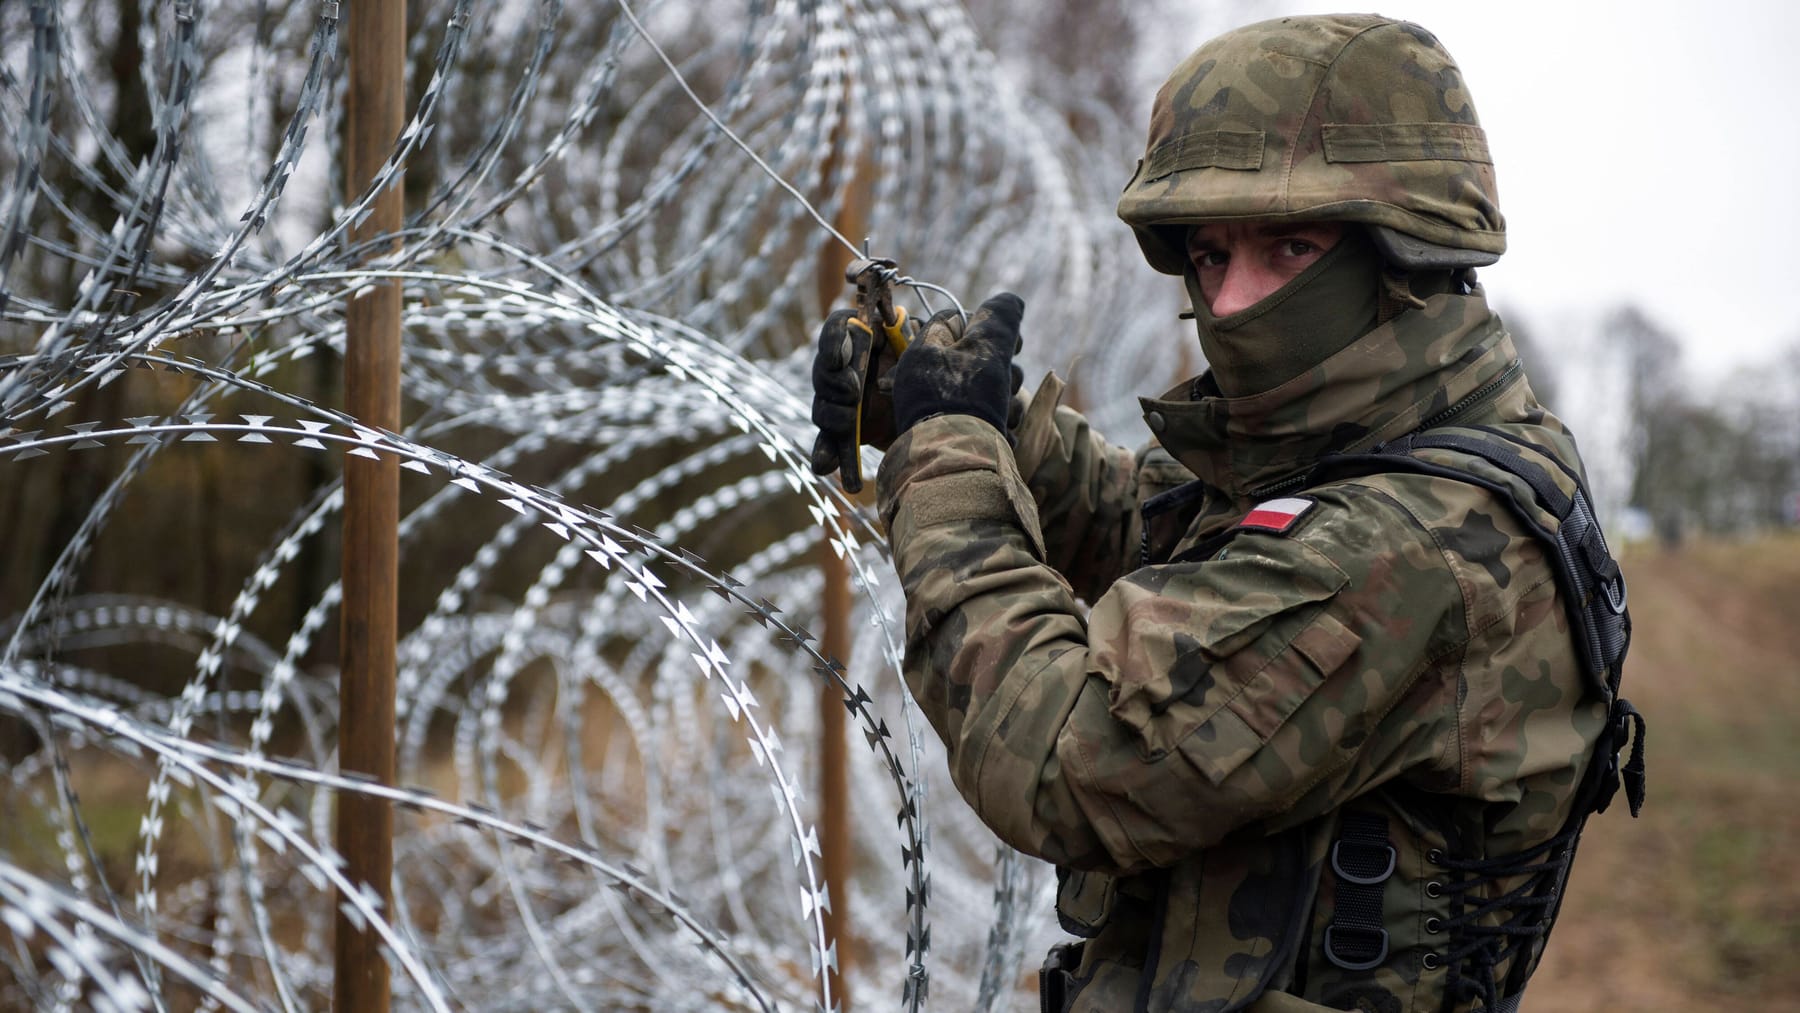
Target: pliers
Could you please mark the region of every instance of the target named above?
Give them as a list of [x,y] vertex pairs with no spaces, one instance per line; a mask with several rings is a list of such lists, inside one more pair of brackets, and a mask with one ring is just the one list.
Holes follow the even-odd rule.
[[[862,257],[851,261],[846,268],[846,281],[856,286],[856,317],[849,323],[860,327],[870,338],[866,340],[854,340],[846,328],[846,358],[856,374],[862,378],[861,397],[865,401],[877,383],[877,373],[880,357],[873,353],[873,337],[878,333],[884,336],[891,351],[897,356],[905,352],[909,342],[904,331],[907,317],[904,307],[897,307],[892,300],[891,281],[896,275],[897,263],[891,259]],[[847,492],[858,493],[864,484],[860,469],[861,425],[862,407],[858,405],[855,440],[850,451],[840,461],[840,481]]]

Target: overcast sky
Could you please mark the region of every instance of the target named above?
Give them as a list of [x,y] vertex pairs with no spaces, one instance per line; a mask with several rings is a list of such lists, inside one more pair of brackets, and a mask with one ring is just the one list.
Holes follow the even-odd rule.
[[[1463,0],[1386,0],[1379,13],[1418,22],[1438,36],[1463,68],[1495,156],[1510,249],[1500,263],[1480,273],[1493,301],[1528,318],[1546,347],[1555,348],[1555,324],[1632,300],[1683,340],[1689,364],[1709,378],[1772,358],[1778,349],[1800,341],[1800,264],[1793,255],[1800,227],[1800,4],[1782,0],[1717,0],[1705,2],[1585,0],[1494,2]],[[1347,9],[1343,3],[1288,0],[1238,18],[1253,21],[1272,13],[1322,13]]]

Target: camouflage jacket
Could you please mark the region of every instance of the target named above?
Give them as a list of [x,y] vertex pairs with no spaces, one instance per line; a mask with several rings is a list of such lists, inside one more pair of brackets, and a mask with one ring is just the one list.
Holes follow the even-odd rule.
[[[1206,394],[1206,376],[1142,404],[1157,443],[1137,454],[1107,444],[1059,400],[1061,384],[1050,376],[1031,401],[1013,446],[986,423],[956,415],[924,420],[893,445],[879,472],[879,502],[906,597],[906,681],[947,748],[954,782],[982,819],[1009,845],[1059,865],[1061,922],[1088,939],[1076,970],[1074,1010],[1480,1009],[1454,986],[1469,975],[1468,924],[1494,924],[1508,913],[1477,911],[1515,879],[1452,887],[1444,855],[1479,858],[1521,851],[1558,833],[1607,710],[1586,694],[1545,549],[1488,491],[1449,478],[1386,473],[1297,490],[1283,487],[1328,452],[1363,449],[1425,427],[1482,425],[1517,439],[1563,479],[1580,471],[1571,436],[1532,396],[1508,334],[1477,292],[1432,297],[1273,391],[1232,400]],[[1329,855],[1349,812],[1380,817],[1398,856],[1379,893],[1389,952],[1377,968],[1349,972],[1322,956],[1339,886]],[[1281,533],[1239,527],[1220,552],[1192,551],[1239,524],[1259,501],[1299,493],[1312,505]]]

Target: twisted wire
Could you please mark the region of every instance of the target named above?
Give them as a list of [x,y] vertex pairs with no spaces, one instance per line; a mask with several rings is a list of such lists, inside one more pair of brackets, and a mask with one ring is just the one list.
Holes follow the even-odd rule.
[[[1045,869],[999,845],[957,794],[900,678],[902,605],[873,516],[807,467],[810,330],[824,314],[817,274],[842,253],[893,257],[882,279],[921,306],[1009,287],[1029,302],[1025,368],[1070,373],[1097,427],[1131,441],[1130,397],[1178,371],[1173,294],[1142,269],[1110,206],[1132,143],[1109,115],[1078,139],[1070,108],[1025,95],[950,0],[670,0],[605,4],[420,2],[407,46],[416,87],[406,124],[369,188],[347,193],[338,167],[345,80],[340,5],[142,0],[120,37],[72,29],[117,14],[95,0],[37,0],[0,7],[0,489],[37,488],[64,466],[98,476],[21,600],[0,603],[0,718],[32,743],[0,776],[10,821],[0,828],[0,1008],[310,1010],[330,1003],[333,899],[381,939],[399,1007],[413,1009],[839,1009],[830,971],[856,950],[847,980],[859,1004],[1020,1009],[1023,955],[1054,936]],[[405,475],[397,785],[337,770],[334,634],[342,593],[317,567],[334,556],[345,456],[396,460]],[[213,520],[257,543],[211,581],[225,589],[212,605],[95,585],[95,562],[126,542],[141,560],[167,560],[168,492],[191,469],[217,476],[224,502]],[[331,406],[347,299],[388,282],[403,290],[405,428],[369,429]],[[854,873],[848,898],[828,893],[816,825],[820,686],[851,715]],[[330,819],[344,793],[382,797],[397,806],[393,903],[343,876]],[[821,550],[846,561],[855,598],[850,658],[820,649]],[[407,188],[406,226],[358,246],[346,238],[386,188]],[[108,53],[128,43],[142,58],[126,80],[109,79]],[[825,911],[848,904],[852,939],[827,938]],[[313,475],[289,503],[267,475]],[[248,521],[253,506],[286,518],[270,528]]]

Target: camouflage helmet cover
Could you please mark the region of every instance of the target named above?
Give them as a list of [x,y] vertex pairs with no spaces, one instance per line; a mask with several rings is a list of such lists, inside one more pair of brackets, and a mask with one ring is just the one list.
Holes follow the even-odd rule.
[[1433,35],[1418,26],[1371,14],[1280,18],[1236,29],[1206,43],[1177,67],[1155,98],[1147,150],[1118,204],[1119,217],[1132,226],[1151,265],[1164,273],[1181,274],[1187,265],[1183,225],[1253,219],[1363,222],[1389,259],[1404,267],[1452,267],[1491,264],[1505,249],[1505,229],[1486,140],[1458,66]]

